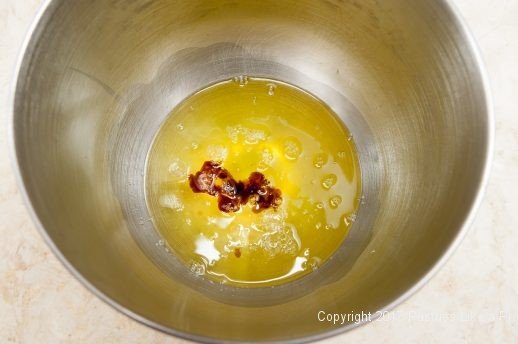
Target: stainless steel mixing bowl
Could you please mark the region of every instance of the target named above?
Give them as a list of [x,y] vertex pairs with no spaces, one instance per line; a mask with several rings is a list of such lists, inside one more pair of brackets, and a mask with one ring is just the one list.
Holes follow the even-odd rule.
[[[492,123],[489,100],[480,61],[469,34],[447,2],[440,0],[188,0],[49,0],[30,34],[19,66],[13,99],[12,136],[16,166],[27,202],[39,228],[58,257],[91,291],[125,314],[165,332],[197,340],[311,340],[335,334],[357,326],[353,321],[340,326],[318,319],[318,312],[335,313],[372,312],[392,308],[421,286],[442,263],[466,231],[487,177],[492,140]],[[144,181],[146,155],[157,130],[172,108],[188,95],[208,84],[240,75],[268,77],[285,81],[309,91],[330,105],[351,130],[358,145],[363,174],[364,200],[349,238],[331,260],[308,277],[278,288],[243,289],[212,284],[195,277],[160,245],[145,204]]]

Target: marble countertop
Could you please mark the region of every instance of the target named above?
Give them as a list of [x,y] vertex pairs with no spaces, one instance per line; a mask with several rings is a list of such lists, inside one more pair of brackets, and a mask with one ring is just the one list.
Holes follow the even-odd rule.
[[[469,24],[480,47],[487,66],[495,102],[496,128],[496,144],[494,165],[486,196],[470,232],[444,268],[422,289],[394,311],[386,321],[377,321],[341,336],[326,340],[325,343],[362,342],[375,342],[394,343],[423,341],[432,343],[453,342],[516,342],[518,336],[518,210],[518,0],[453,0]],[[0,126],[0,251],[0,343],[31,343],[35,341],[45,343],[183,343],[183,341],[152,330],[122,315],[98,299],[71,276],[52,254],[32,224],[16,186],[9,159],[5,126],[6,122],[3,117]],[[19,47],[34,15],[43,0],[0,0],[0,113],[6,116],[8,89]]]

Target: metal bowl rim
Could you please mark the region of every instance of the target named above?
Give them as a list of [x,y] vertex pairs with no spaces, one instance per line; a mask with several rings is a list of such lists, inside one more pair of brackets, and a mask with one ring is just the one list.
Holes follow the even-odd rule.
[[[14,127],[15,105],[16,91],[20,74],[26,54],[34,34],[44,17],[52,15],[52,6],[57,2],[53,0],[45,0],[32,21],[19,52],[9,92],[9,112],[7,116],[8,143],[11,162],[23,201],[30,216],[38,231],[53,253],[65,267],[85,288],[114,309],[134,320],[166,334],[193,341],[209,343],[239,343],[234,341],[194,335],[164,326],[148,319],[119,304],[88,281],[67,259],[60,251],[50,237],[38,217],[29,197],[21,175],[21,167],[16,153]],[[486,108],[487,126],[486,130],[487,144],[484,156],[484,167],[482,177],[475,197],[460,229],[441,257],[423,276],[420,280],[393,301],[376,312],[376,316],[370,318],[372,322],[384,313],[393,309],[408,299],[432,279],[435,274],[442,268],[458,247],[468,232],[482,202],[490,176],[494,150],[494,116],[493,101],[489,85],[489,80],[479,48],[466,22],[460,13],[459,9],[449,0],[436,0],[456,19],[455,23],[466,39],[469,48],[476,62],[478,72],[481,78]],[[342,334],[367,323],[367,321],[362,321],[306,337],[288,340],[272,341],[282,343],[306,343],[321,340]]]

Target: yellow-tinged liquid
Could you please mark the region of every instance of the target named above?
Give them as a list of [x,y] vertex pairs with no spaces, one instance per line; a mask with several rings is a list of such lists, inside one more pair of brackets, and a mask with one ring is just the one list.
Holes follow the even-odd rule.
[[[173,110],[156,137],[148,158],[146,182],[148,205],[155,225],[171,251],[179,257],[194,274],[224,283],[245,287],[273,286],[293,280],[311,272],[325,262],[343,242],[355,217],[361,194],[361,178],[357,154],[350,134],[328,107],[311,95],[295,87],[276,81],[241,76],[209,87],[191,96]],[[191,191],[188,180],[189,174],[198,171],[206,160],[220,161],[236,180],[246,180],[251,172],[258,171],[264,174],[271,184],[282,191],[283,202],[277,210],[268,209],[256,214],[247,204],[237,213],[223,213],[218,208],[216,197]]]

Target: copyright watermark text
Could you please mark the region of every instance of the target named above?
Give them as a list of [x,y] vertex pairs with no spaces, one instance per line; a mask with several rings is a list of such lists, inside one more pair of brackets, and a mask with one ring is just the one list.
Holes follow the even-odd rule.
[[334,325],[343,325],[349,323],[360,324],[360,323],[377,321],[398,322],[405,322],[409,323],[416,322],[442,323],[455,322],[476,322],[483,324],[498,322],[505,322],[518,323],[518,314],[501,311],[490,311],[477,313],[473,312],[457,312],[453,313],[447,312],[400,311],[379,311],[374,313],[368,312],[357,312],[339,313],[327,312],[322,310],[317,313],[317,318],[319,322],[328,322]]

